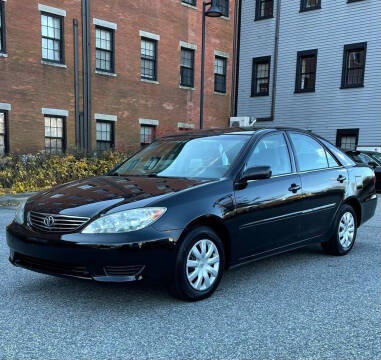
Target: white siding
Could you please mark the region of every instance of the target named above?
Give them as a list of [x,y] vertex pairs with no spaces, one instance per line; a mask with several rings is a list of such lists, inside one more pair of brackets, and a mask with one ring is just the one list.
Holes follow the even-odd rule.
[[[281,12],[277,89],[274,125],[308,128],[335,143],[337,129],[346,128],[360,128],[359,146],[381,145],[381,0],[367,0],[351,3],[346,0],[322,0],[322,9],[299,13],[300,0],[287,1],[282,0]],[[272,55],[275,23],[275,19],[261,21],[272,26],[273,31],[264,31],[264,27],[257,22],[249,21],[246,11],[253,6],[254,0],[243,0],[243,5],[238,112],[239,116],[248,116],[261,117],[270,114],[271,95],[265,98],[250,98],[251,66],[248,66],[253,56]],[[340,89],[341,82],[344,45],[367,41],[367,52],[364,88],[348,89]],[[294,94],[297,51],[318,49],[316,93]]]

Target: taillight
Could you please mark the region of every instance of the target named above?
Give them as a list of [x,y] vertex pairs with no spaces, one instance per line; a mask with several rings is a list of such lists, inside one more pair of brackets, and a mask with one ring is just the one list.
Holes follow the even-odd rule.
[[376,175],[373,171],[373,181],[375,185],[376,182]]

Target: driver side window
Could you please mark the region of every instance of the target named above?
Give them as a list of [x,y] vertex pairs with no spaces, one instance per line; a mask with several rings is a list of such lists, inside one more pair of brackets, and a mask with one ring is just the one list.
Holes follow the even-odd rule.
[[256,145],[254,150],[250,156],[247,163],[247,168],[259,166],[270,166],[272,171],[273,176],[281,175],[291,173],[291,166],[289,154],[286,141],[282,133],[277,133],[275,134],[267,135],[262,138]]

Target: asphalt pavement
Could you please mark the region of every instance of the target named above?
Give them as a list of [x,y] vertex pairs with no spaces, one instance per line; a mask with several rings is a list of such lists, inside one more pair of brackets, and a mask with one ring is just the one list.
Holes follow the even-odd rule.
[[227,272],[213,297],[199,303],[188,303],[173,299],[161,284],[145,281],[137,283],[113,285],[50,277],[11,266],[8,262],[8,250],[5,240],[5,225],[12,220],[14,210],[0,206],[0,359],[71,359],[259,359],[292,359],[373,360],[381,358],[381,199],[380,196],[377,216],[360,229],[356,245],[350,254],[342,258],[324,255],[319,246],[313,246],[264,260]]

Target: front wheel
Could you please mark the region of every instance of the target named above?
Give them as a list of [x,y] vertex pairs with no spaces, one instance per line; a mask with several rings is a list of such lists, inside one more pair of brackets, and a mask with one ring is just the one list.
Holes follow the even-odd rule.
[[347,204],[343,205],[338,214],[335,230],[334,234],[329,241],[321,243],[323,248],[327,253],[334,255],[345,255],[351,250],[354,245],[356,239],[357,233],[357,224],[356,215],[352,207]]
[[223,244],[220,238],[210,227],[201,226],[193,229],[187,234],[181,243],[178,251],[173,278],[170,289],[173,295],[181,299],[191,301],[195,301],[204,299],[210,296],[216,289],[221,279],[225,264],[225,257]]

